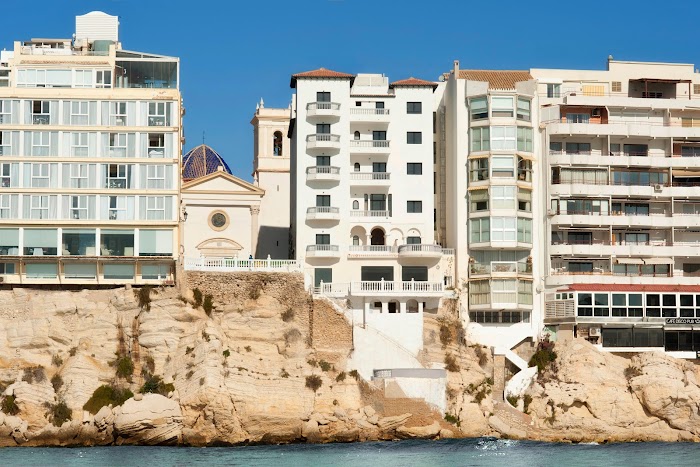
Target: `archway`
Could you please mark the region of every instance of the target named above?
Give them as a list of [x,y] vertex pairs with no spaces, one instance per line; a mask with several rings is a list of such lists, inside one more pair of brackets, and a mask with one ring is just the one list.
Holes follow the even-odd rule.
[[273,141],[273,152],[274,156],[282,156],[282,141],[283,135],[282,137],[282,132],[278,131],[277,130],[274,134]]
[[374,228],[371,232],[371,245],[385,245],[385,234],[382,228]]

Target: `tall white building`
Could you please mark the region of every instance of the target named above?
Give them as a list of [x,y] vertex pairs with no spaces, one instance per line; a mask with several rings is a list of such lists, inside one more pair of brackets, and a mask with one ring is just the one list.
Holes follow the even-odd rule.
[[606,70],[530,70],[538,82],[541,108],[541,137],[546,156],[542,173],[546,175],[547,239],[540,253],[546,263],[546,308],[544,321],[550,328],[584,337],[610,351],[632,351],[662,349],[681,357],[695,358],[700,348],[700,332],[695,329],[700,322],[700,108],[700,76],[691,64],[616,61],[610,57]]
[[17,284],[90,284],[161,283],[173,280],[178,241],[181,136],[181,98],[179,90],[179,59],[125,50],[118,39],[118,18],[99,12],[76,17],[76,33],[73,39],[37,39],[15,43],[12,51],[3,51],[0,56],[0,271],[3,282]]
[[[469,322],[470,339],[494,346],[502,353],[507,353],[524,341],[532,342],[538,335],[541,328],[540,306],[538,306],[537,279],[542,273],[537,255],[542,241],[542,211],[537,199],[543,181],[537,170],[539,146],[536,136],[538,122],[536,84],[528,71],[461,70],[455,60],[453,71],[444,75],[444,93],[437,109],[438,134],[436,149],[438,162],[436,171],[439,184],[447,192],[438,208],[439,229],[444,230],[444,244],[455,249],[458,288],[461,292],[462,317]],[[514,363],[523,366],[523,362],[513,356]]]

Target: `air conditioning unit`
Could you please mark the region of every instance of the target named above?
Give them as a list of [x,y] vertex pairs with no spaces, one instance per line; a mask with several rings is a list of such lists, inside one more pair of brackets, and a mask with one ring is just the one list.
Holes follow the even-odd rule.
[[654,187],[654,191],[661,192],[663,188],[663,185],[661,184],[655,184]]
[[601,115],[601,110],[600,108],[596,108],[591,111],[591,117],[600,117]]
[[601,333],[601,328],[597,327],[593,327],[589,328],[589,336],[592,337],[600,337]]

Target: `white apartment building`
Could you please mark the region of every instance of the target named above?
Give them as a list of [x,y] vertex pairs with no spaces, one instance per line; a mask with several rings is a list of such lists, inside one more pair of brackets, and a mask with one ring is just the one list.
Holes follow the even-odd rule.
[[700,77],[691,64],[656,63],[617,61],[610,57],[607,70],[560,70],[534,69],[530,71],[537,80],[541,107],[541,141],[547,150],[543,170],[550,182],[541,184],[546,193],[548,239],[541,254],[547,263],[545,323],[553,329],[567,330],[613,351],[665,350],[681,357],[695,358],[700,346],[700,282]]
[[118,18],[99,12],[76,17],[76,32],[73,39],[37,39],[14,43],[14,49],[0,53],[0,275],[5,284],[85,284],[162,283],[173,280],[178,241],[181,134],[181,106],[178,59],[123,49],[118,36]]
[[[358,313],[358,320],[382,320],[384,316],[400,313],[416,316],[414,320],[409,317],[403,323],[418,321],[424,308],[437,308],[440,299],[452,284],[453,254],[435,243],[433,183],[433,115],[435,83],[412,78],[390,84],[386,76],[375,74],[352,75],[323,69],[292,75],[291,87],[296,89],[291,127],[291,229],[293,253],[297,259],[303,259],[306,271],[317,291],[325,294],[350,298],[350,307]],[[396,320],[375,325],[396,334]],[[422,332],[422,324],[410,327],[409,333]]]
[[512,362],[521,368],[527,365],[510,351],[524,341],[532,342],[539,334],[542,324],[539,305],[538,278],[542,273],[537,257],[542,240],[542,211],[537,199],[543,181],[537,170],[539,159],[539,143],[536,137],[538,120],[536,84],[528,71],[461,70],[456,60],[452,71],[443,75],[444,93],[437,106],[436,170],[438,182],[441,187],[437,217],[443,243],[455,250],[457,283],[461,301],[461,315],[466,323],[470,339],[496,347],[497,352],[508,356]]

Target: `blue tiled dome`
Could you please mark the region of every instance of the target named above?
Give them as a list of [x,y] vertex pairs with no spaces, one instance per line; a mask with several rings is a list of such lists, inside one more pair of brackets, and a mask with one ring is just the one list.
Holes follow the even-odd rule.
[[222,167],[225,173],[232,174],[230,168],[219,154],[209,146],[202,144],[190,150],[183,158],[183,171],[182,176],[184,180],[189,180],[202,177],[211,173],[217,172],[219,167]]

